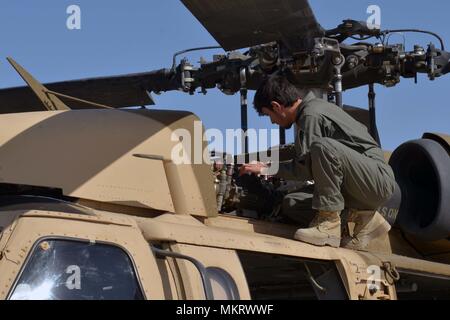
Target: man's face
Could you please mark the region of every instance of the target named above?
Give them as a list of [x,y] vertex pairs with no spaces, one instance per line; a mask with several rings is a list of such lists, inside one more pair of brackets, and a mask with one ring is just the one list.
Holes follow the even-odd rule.
[[269,108],[263,108],[262,111],[265,115],[270,117],[272,123],[281,126],[282,128],[289,129],[291,128],[295,120],[295,116],[293,117],[291,113],[292,113],[290,109],[283,106],[276,102],[272,102],[272,110]]

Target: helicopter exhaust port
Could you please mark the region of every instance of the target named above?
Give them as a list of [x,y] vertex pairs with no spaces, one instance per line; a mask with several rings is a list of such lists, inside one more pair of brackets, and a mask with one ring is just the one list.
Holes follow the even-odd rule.
[[427,241],[436,241],[446,239],[450,236],[450,137],[441,135],[425,134],[423,139],[408,142],[400,146],[393,154],[390,160],[390,164],[394,171],[401,193],[401,203],[397,223],[403,230],[419,239]]

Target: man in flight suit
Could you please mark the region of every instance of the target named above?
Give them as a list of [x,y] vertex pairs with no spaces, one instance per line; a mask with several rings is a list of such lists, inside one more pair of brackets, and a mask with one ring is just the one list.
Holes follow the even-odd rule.
[[[296,141],[295,145],[297,157],[288,163],[281,163],[277,176],[289,180],[314,181],[314,193],[312,199],[312,208],[318,212],[308,228],[298,230],[295,236],[296,240],[320,246],[344,247],[356,250],[365,250],[372,239],[384,235],[390,230],[390,225],[376,210],[393,195],[395,188],[395,179],[392,169],[385,161],[383,153],[376,141],[369,134],[367,128],[355,120],[342,109],[337,106],[317,97],[311,92],[304,96],[300,95],[299,90],[284,77],[274,76],[264,81],[255,96],[254,105],[257,112],[262,116],[269,116],[272,122],[288,129],[296,124]],[[346,207],[350,212],[349,221],[355,223],[353,235],[341,238],[341,213]],[[241,174],[264,174],[267,170],[267,164],[257,163],[241,167]]]

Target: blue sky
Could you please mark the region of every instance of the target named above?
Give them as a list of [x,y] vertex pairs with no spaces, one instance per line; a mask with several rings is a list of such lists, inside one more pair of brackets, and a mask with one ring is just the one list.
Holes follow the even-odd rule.
[[[216,44],[216,42],[178,0],[134,0],[124,1],[102,0],[42,0],[38,1],[22,0],[9,1],[0,0],[0,88],[23,85],[22,81],[5,60],[6,56],[12,56],[42,82],[48,82],[98,76],[104,76],[147,71],[170,66],[172,53],[187,48]],[[450,134],[450,104],[447,97],[450,87],[450,75],[431,82],[424,76],[419,76],[419,85],[415,85],[412,80],[404,80],[397,87],[389,89],[377,86],[378,123],[383,146],[386,150],[392,150],[407,140],[420,138],[424,132],[440,132]],[[431,0],[427,2],[412,0],[389,1],[385,0],[348,0],[344,1],[310,0],[319,22],[326,28],[333,28],[346,18],[367,20],[366,8],[372,4],[380,5],[382,12],[382,25],[384,29],[403,28],[422,28],[440,33],[450,49],[450,31],[447,20],[450,9],[450,2],[443,0]],[[206,127],[222,129],[239,128],[240,124],[239,96],[225,96],[217,90],[211,90],[206,97],[202,95],[191,96],[177,92],[166,93],[155,97],[159,109],[191,110],[203,120]],[[82,12],[82,30],[71,31],[66,28],[67,7],[73,4],[80,5]],[[367,107],[367,87],[344,93],[345,103],[363,107]],[[273,128],[267,119],[260,117],[250,108],[249,123],[250,128]],[[410,51],[415,43],[425,45],[434,39],[427,36],[407,34],[407,46]],[[390,42],[403,42],[402,38],[394,36]],[[202,53],[205,58],[211,57],[214,51]],[[198,61],[199,55],[188,55],[194,61]]]

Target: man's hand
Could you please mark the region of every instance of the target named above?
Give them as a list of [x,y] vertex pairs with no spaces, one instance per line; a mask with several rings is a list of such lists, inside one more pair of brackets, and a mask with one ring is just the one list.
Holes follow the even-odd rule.
[[268,171],[269,167],[269,166],[263,163],[261,163],[257,162],[257,163],[248,164],[244,164],[240,169],[240,176],[242,176],[248,174],[262,175],[266,175]]

